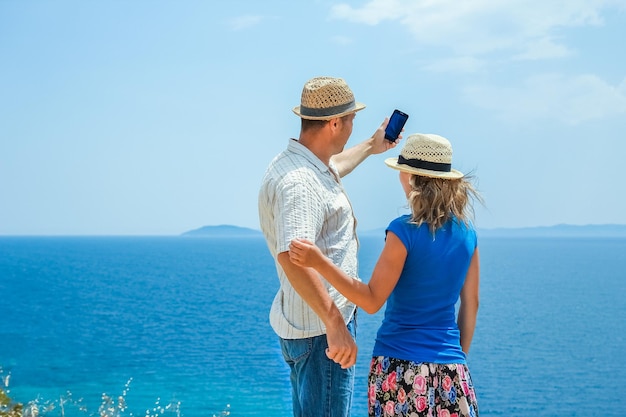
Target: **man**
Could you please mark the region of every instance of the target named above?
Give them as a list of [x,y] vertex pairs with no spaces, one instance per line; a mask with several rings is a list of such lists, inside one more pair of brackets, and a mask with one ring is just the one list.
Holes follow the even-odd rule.
[[349,416],[354,382],[354,365],[357,354],[355,327],[355,307],[312,269],[296,266],[289,261],[289,244],[293,238],[304,238],[316,243],[325,255],[350,276],[358,277],[356,223],[351,206],[340,179],[349,173],[367,157],[395,147],[397,143],[384,139],[385,120],[372,137],[349,149],[344,148],[352,132],[354,117],[366,106],[355,101],[353,93],[342,78],[318,77],[310,80],[304,85],[300,105],[292,110],[302,119],[299,140],[291,139],[287,148],[270,163],[262,183],[259,195],[259,211],[260,223],[270,251],[275,260],[280,286],[271,308],[270,321],[272,327],[279,337],[283,355],[291,370],[292,395],[294,416],[303,417],[331,416],[336,417]]

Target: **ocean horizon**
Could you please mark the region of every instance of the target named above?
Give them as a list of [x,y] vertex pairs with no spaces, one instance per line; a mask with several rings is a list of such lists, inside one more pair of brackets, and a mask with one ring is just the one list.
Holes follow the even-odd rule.
[[[482,228],[478,228],[478,232],[481,237],[593,237],[626,237],[626,225],[620,224],[588,224],[580,225],[561,223],[548,226],[508,227]],[[211,236],[232,237],[252,235],[258,235],[262,233],[260,229],[228,224],[221,224],[219,225],[207,225],[181,233],[180,236]],[[359,232],[359,235],[364,235],[369,236],[384,233],[385,227],[364,230]]]
[[[545,226],[508,227],[477,228],[478,235],[482,238],[626,238],[626,225],[613,223],[597,224],[573,224],[562,223]],[[48,234],[29,233],[25,234],[4,234],[0,233],[0,237],[12,237],[16,238],[23,237],[185,237],[236,238],[262,236],[261,229],[231,224],[220,224],[216,225],[207,225],[177,233],[154,233],[140,234],[136,233],[124,234],[117,233],[103,234],[79,233],[66,234],[62,233]],[[358,235],[372,237],[381,236],[385,231],[385,227],[359,230]]]
[[[126,415],[176,414],[189,417],[234,416],[285,416],[291,413],[288,370],[281,357],[278,342],[268,323],[269,308],[278,284],[273,263],[262,237],[218,238],[165,237],[0,237],[0,290],[3,295],[0,326],[0,367],[5,376],[10,374],[10,397],[22,403],[37,399],[41,403],[58,401],[70,391],[72,400],[65,405],[65,416],[96,414],[105,394],[115,399],[124,394]],[[475,337],[467,360],[477,389],[481,416],[622,415],[619,400],[626,395],[626,388],[606,375],[604,369],[619,361],[626,350],[626,238],[519,238],[479,237],[481,256],[481,303]],[[366,415],[366,376],[374,337],[383,311],[372,316],[360,311],[357,338],[359,349],[353,416]],[[384,241],[382,236],[366,236],[361,237],[360,274],[367,281]],[[72,407],[72,401],[86,407],[86,412]],[[618,399],[614,406],[604,400],[608,397]]]

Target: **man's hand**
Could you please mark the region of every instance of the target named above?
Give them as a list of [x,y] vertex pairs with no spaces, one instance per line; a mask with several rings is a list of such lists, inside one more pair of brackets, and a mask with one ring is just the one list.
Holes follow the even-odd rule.
[[395,147],[399,143],[402,138],[402,133],[405,129],[403,128],[399,136],[395,141],[391,141],[385,138],[385,130],[389,122],[389,118],[387,117],[374,133],[371,138],[371,154],[379,154],[387,151]]
[[344,370],[352,366],[356,363],[358,348],[355,342],[343,321],[341,321],[335,326],[331,327],[327,327],[327,341],[329,346],[326,352],[327,357],[340,365]]

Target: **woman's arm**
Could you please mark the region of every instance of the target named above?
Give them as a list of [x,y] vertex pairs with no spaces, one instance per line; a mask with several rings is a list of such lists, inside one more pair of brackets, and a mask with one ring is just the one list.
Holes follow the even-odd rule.
[[465,282],[460,294],[460,304],[458,316],[458,326],[460,330],[460,341],[462,349],[467,355],[469,351],[472,340],[475,328],[477,315],[479,304],[479,283],[480,279],[479,254],[478,248],[476,248],[469,267],[466,277]]
[[395,234],[388,231],[385,245],[372,274],[371,278],[367,284],[352,278],[340,269],[313,244],[305,240],[295,240],[291,242],[289,254],[291,262],[300,266],[313,268],[341,293],[351,301],[370,314],[377,312],[385,302],[398,281],[403,268],[407,253],[405,247]]
[[277,259],[294,289],[313,310],[324,323],[327,331],[326,335],[328,344],[327,355],[330,359],[341,365],[344,370],[350,367],[356,362],[358,347],[346,327],[343,317],[319,279],[318,274],[309,268],[302,268],[292,263],[287,252],[278,253]]

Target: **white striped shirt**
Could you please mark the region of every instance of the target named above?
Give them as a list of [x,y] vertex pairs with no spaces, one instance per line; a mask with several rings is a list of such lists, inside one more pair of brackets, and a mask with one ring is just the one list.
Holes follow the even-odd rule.
[[[291,139],[287,149],[274,158],[266,172],[259,192],[259,212],[260,224],[276,266],[280,287],[274,299],[270,313],[270,324],[279,337],[286,339],[297,339],[323,335],[326,331],[323,322],[293,288],[277,260],[277,255],[288,250],[291,239],[302,238],[315,242],[322,252],[347,274],[358,279],[356,220],[351,206],[337,171],[331,161],[330,169],[309,150],[295,139]],[[351,318],[356,307],[322,278],[323,282],[347,324]]]

